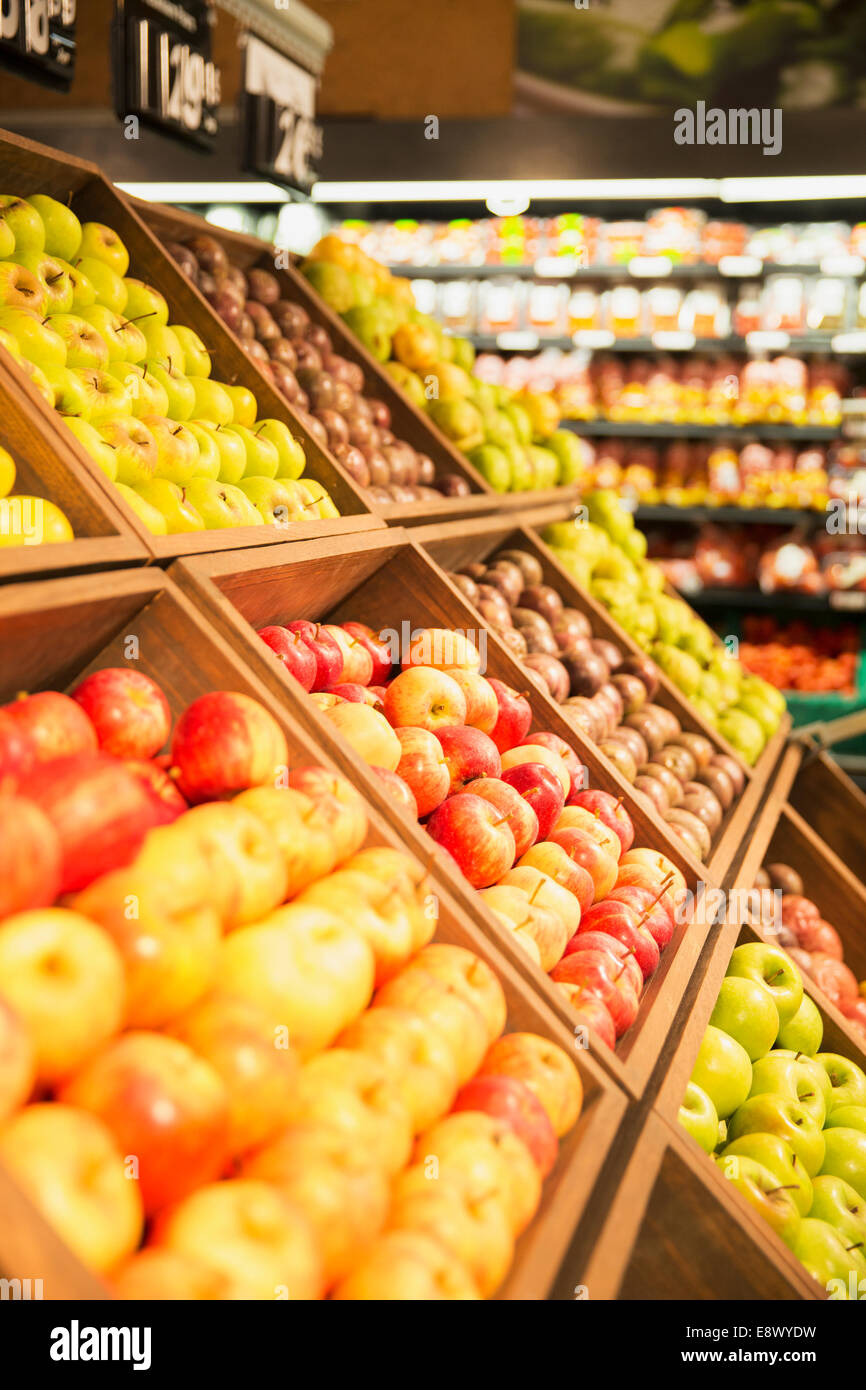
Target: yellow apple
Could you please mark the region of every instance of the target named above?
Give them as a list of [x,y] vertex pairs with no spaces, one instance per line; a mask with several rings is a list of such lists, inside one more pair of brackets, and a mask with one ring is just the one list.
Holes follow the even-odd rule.
[[507,1014],[507,1006],[503,989],[497,977],[488,965],[471,951],[463,947],[444,943],[432,943],[424,948],[414,959],[413,964],[429,972],[457,991],[478,1010],[485,1022],[489,1042],[493,1042],[504,1030]]
[[463,1301],[480,1299],[475,1283],[461,1262],[438,1242],[421,1232],[399,1230],[385,1232],[375,1242],[359,1265],[333,1291],[332,1298],[339,1300],[366,1301]]
[[513,1259],[514,1240],[506,1207],[497,1193],[475,1198],[458,1174],[443,1172],[436,1176],[430,1176],[423,1165],[415,1164],[399,1175],[393,1184],[391,1206],[388,1217],[388,1228],[425,1232],[455,1256],[470,1273],[482,1297],[490,1297],[503,1281]]
[[330,835],[326,817],[313,800],[303,793],[292,788],[258,787],[242,792],[234,801],[257,817],[268,829],[279,847],[287,872],[286,897],[292,898],[308,885],[329,874],[336,864],[336,848]]
[[405,1166],[411,1151],[413,1135],[411,1115],[392,1085],[386,1066],[375,1056],[360,1051],[331,1047],[306,1063],[301,1072],[294,1099],[295,1122],[327,1122],[342,1131],[356,1146],[358,1152],[388,1175],[392,1175]]
[[447,1116],[417,1138],[413,1157],[416,1164],[427,1165],[427,1171],[457,1176],[466,1186],[471,1199],[496,1196],[502,1203],[508,1215],[512,1233],[516,1236],[524,1230],[537,1210],[541,1195],[541,1179],[540,1172],[527,1147],[506,1122],[482,1112],[462,1111]]
[[389,771],[396,771],[402,755],[402,748],[399,740],[384,715],[371,706],[357,702],[343,701],[324,711],[325,717],[367,764],[384,768]]

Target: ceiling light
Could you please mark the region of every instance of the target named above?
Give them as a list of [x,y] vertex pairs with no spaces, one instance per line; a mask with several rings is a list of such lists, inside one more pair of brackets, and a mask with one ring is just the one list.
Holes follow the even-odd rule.
[[148,201],[188,204],[241,204],[284,203],[290,201],[290,193],[269,182],[252,181],[200,182],[120,182],[116,185],[121,191]]

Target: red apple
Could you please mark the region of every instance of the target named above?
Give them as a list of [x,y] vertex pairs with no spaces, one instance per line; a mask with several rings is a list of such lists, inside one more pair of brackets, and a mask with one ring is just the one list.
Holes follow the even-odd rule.
[[826,995],[841,1008],[845,1004],[852,1003],[858,998],[858,983],[852,971],[842,961],[820,952],[811,952],[810,976]]
[[158,824],[169,824],[188,809],[188,804],[167,770],[155,761],[125,759],[123,764],[141,783],[151,799]]
[[589,951],[605,953],[610,956],[617,969],[624,964],[632,986],[639,997],[643,988],[643,974],[630,948],[599,926],[594,930],[579,930],[570,939],[563,954],[563,959],[578,952]]
[[449,794],[465,789],[465,784],[478,778],[499,778],[501,771],[500,755],[493,740],[478,729],[465,725],[453,727],[446,727],[439,730],[436,736],[441,746],[450,777]]
[[61,843],[49,818],[33,802],[9,795],[2,795],[0,799],[0,920],[15,913],[51,904],[57,895],[61,880]]
[[633,847],[621,856],[619,881],[624,882],[629,881],[621,875],[625,868],[643,868],[649,870],[651,876],[659,888],[665,879],[669,879],[669,885],[665,891],[665,898],[674,913],[686,898],[688,891],[685,878],[682,873],[670,859],[662,853],[645,847]]
[[557,982],[557,987],[564,995],[573,1009],[576,1020],[575,1029],[581,1027],[596,1035],[612,1052],[615,1048],[616,1033],[610,1014],[600,998],[582,985],[565,982]]
[[515,841],[515,857],[521,857],[538,838],[539,825],[537,816],[531,804],[511,785],[494,775],[481,777],[466,784],[463,790],[482,797],[507,816]]
[[626,960],[619,961],[607,950],[588,949],[574,951],[563,958],[550,974],[555,982],[581,985],[599,998],[610,1014],[618,1039],[631,1026],[637,1014],[639,1003],[638,994]]
[[594,886],[594,901],[598,902],[608,894],[616,882],[618,867],[616,859],[609,853],[586,831],[572,827],[554,828],[547,839],[561,846],[573,862],[585,868],[593,880]]
[[20,783],[33,767],[35,760],[35,749],[31,738],[20,722],[12,718],[5,709],[0,708],[0,795],[10,794],[17,790]]
[[341,682],[325,691],[316,693],[334,695],[340,700],[356,703],[371,704],[374,708],[381,704],[377,700],[367,701],[367,687],[357,683]]
[[537,840],[546,840],[561,814],[564,803],[564,794],[561,781],[552,770],[544,764],[531,762],[518,764],[502,772],[501,779],[520,793],[533,809],[538,819]]
[[801,948],[812,953],[818,952],[842,961],[844,956],[844,949],[838,933],[832,925],[822,919],[808,919],[799,923],[795,930],[798,942]]
[[40,764],[26,781],[24,793],[43,813],[54,828],[61,851],[61,870],[58,891],[62,893],[79,890],[101,875],[130,863],[138,852],[148,831],[163,822],[156,801],[143,782],[119,761],[102,752],[86,752]]
[[621,803],[623,799],[601,790],[580,790],[570,794],[566,801],[566,805],[574,805],[583,807],[599,817],[619,838],[621,845],[621,852],[624,853],[630,849],[634,840],[634,827],[630,816]]
[[635,885],[617,884],[607,897],[606,902],[616,901],[636,910],[643,926],[649,930],[661,952],[669,942],[675,929],[675,919],[669,906],[657,891]]
[[595,888],[593,879],[585,868],[571,859],[561,845],[555,844],[549,840],[538,840],[520,859],[518,867],[529,867],[537,869],[574,894],[582,913],[592,904]]
[[491,736],[501,754],[521,743],[528,732],[532,722],[532,709],[526,697],[498,680],[491,677],[489,682],[496,696],[499,711],[496,723],[492,731]]
[[416,802],[418,817],[426,816],[442,802],[448,794],[450,782],[450,771],[439,740],[433,733],[426,729],[411,726],[394,730],[403,750],[396,771],[410,789]]
[[311,650],[316,661],[316,672],[314,682],[310,688],[316,690],[326,689],[340,680],[344,660],[342,651],[334,639],[320,625],[300,618],[285,625],[289,632],[296,632]]
[[258,635],[275,654],[289,673],[296,679],[305,691],[312,691],[317,675],[317,660],[312,648],[299,632],[275,625],[270,625],[259,630]]
[[391,650],[388,643],[382,641],[379,636],[371,627],[357,621],[350,621],[342,624],[343,630],[368,650],[373,662],[371,684],[380,685],[386,681],[392,668]]
[[659,947],[646,926],[641,924],[639,913],[625,904],[608,899],[591,907],[583,916],[579,929],[580,933],[597,929],[615,938],[631,951],[641,970],[644,981],[649,979],[658,967],[660,956]]
[[485,1113],[505,1122],[526,1146],[544,1179],[552,1170],[558,1157],[558,1141],[549,1117],[540,1101],[526,1083],[515,1077],[491,1074],[475,1077],[459,1090],[453,1108],[453,1112],[468,1111]]
[[372,655],[366,646],[337,624],[323,624],[321,630],[322,637],[326,634],[332,638],[340,649],[343,656],[343,664],[337,681],[368,685],[372,677],[374,661]]
[[132,668],[102,668],[86,677],[72,692],[72,697],[86,713],[95,728],[100,748],[120,758],[147,760],[160,751],[168,739],[171,727],[171,715],[168,703],[160,687],[147,675]]
[[578,758],[574,750],[565,740],[555,733],[540,731],[521,739],[521,745],[529,744],[544,747],[562,759],[570,779],[570,786],[565,799],[578,792],[587,785],[587,770]]
[[385,716],[393,727],[416,727],[434,731],[447,727],[461,725],[465,722],[466,702],[462,690],[452,676],[433,667],[419,665],[408,667],[393,679],[387,687],[384,703]]
[[81,752],[95,752],[98,746],[96,730],[84,710],[70,696],[54,691],[46,691],[34,695],[21,697],[2,708],[15,722],[19,730],[31,742],[36,762],[43,762]]
[[202,695],[189,706],[178,721],[173,736],[171,751],[173,766],[178,768],[178,786],[191,804],[228,797],[253,786],[278,784],[289,764],[288,748],[283,731],[272,715],[257,701],[242,693],[219,691]]
[[371,770],[386,788],[389,799],[394,801],[411,819],[417,820],[419,815],[416,799],[408,783],[397,773],[381,767],[372,766]]
[[433,839],[449,851],[470,883],[477,888],[487,887],[497,882],[515,861],[515,840],[506,817],[495,807],[481,797],[463,792],[447,799],[433,812],[426,826]]
[[816,905],[810,900],[800,895],[786,894],[782,897],[781,908],[782,920],[785,925],[790,925],[797,932],[800,924],[810,920],[816,922],[820,921],[820,912]]

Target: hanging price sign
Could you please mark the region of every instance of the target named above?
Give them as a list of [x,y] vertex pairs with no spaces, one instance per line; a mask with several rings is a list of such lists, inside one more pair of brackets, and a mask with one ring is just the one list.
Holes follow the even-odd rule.
[[217,133],[220,96],[220,72],[211,59],[210,5],[205,0],[116,0],[114,31],[115,82],[115,110],[122,120],[132,115],[175,136],[199,146],[211,146]]
[[315,120],[316,78],[284,55],[252,35],[246,41],[243,109],[244,131],[244,168],[274,182],[307,192],[316,178],[313,161],[320,157],[322,150],[322,130]]
[[76,0],[0,0],[0,64],[5,70],[66,91],[71,84],[75,69],[75,50]]

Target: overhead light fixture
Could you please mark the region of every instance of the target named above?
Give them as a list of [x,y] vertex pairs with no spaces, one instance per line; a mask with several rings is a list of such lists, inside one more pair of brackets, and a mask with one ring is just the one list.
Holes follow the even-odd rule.
[[290,201],[291,195],[285,190],[269,182],[258,181],[170,182],[149,181],[145,182],[120,182],[116,185],[121,191],[147,201],[189,204],[282,204]]
[[491,196],[486,199],[487,210],[494,216],[504,218],[520,216],[530,208],[530,198],[524,194],[508,197],[501,197]]
[[720,181],[720,196],[722,201],[730,203],[784,201],[821,201],[827,199],[866,199],[866,175],[815,175],[811,176],[791,176],[724,178]]
[[601,199],[685,200],[718,196],[718,181],[698,178],[684,179],[646,179],[505,180],[501,181],[423,180],[336,182],[320,181],[314,184],[311,195],[316,203],[484,202],[492,209],[492,203],[520,201],[551,201]]

